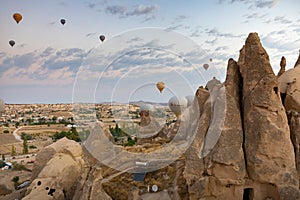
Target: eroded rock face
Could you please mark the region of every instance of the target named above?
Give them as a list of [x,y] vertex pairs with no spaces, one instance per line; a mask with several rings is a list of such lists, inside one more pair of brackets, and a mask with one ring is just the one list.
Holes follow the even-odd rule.
[[[241,79],[237,63],[231,58],[228,63],[227,77],[223,87],[218,88],[214,102],[211,101],[211,97],[207,99],[200,120],[199,130],[192,146],[188,151],[187,162],[184,175],[187,180],[189,188],[190,199],[198,199],[206,197],[212,199],[243,199],[243,189],[244,179],[246,172],[242,146],[243,142],[243,136],[242,121],[240,113],[240,89],[239,87]],[[207,147],[210,143],[209,137],[219,137],[215,146],[211,149]],[[222,126],[216,129],[209,129],[212,127],[218,127],[211,123],[221,123]],[[205,145],[201,149],[201,144],[205,139]],[[201,95],[201,90],[196,93]],[[225,89],[225,93],[221,91]],[[221,117],[223,120],[217,119]],[[205,153],[208,149],[209,153]],[[201,155],[208,155],[201,157]]]
[[287,114],[289,122],[289,124],[291,131],[291,138],[293,143],[295,154],[296,165],[298,173],[299,178],[300,176],[300,112],[292,111],[288,111]]
[[239,59],[239,64],[241,73],[243,80],[243,118],[245,141],[245,149],[248,174],[250,178],[261,183],[269,183],[273,184],[277,187],[280,199],[300,199],[298,176],[296,172],[294,152],[292,144],[290,140],[290,132],[284,108],[281,102],[277,80],[273,72],[269,62],[269,58],[265,50],[262,46],[257,33],[250,33],[246,41],[244,48],[244,54],[239,55],[245,57]]
[[300,112],[300,63],[299,66],[288,70],[279,77],[278,79],[280,91],[284,105],[284,106],[287,111],[292,110],[299,112]]
[[40,152],[37,157],[33,171],[32,178],[32,182],[24,199],[34,199],[38,200],[43,199],[71,199],[74,193],[75,187],[83,169],[84,163],[82,156],[82,149],[80,145],[74,141],[64,138],[47,147]]
[[280,71],[279,71],[277,76],[279,77],[280,76],[285,72],[286,62],[286,60],[284,56],[282,56],[280,63]]

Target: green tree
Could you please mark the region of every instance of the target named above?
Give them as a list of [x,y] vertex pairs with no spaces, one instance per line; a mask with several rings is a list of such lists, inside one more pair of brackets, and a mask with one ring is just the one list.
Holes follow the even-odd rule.
[[28,150],[27,137],[25,137],[23,141],[23,154],[28,154]]
[[13,144],[12,146],[11,153],[12,156],[15,156],[16,154],[16,148]]
[[2,154],[2,160],[5,161],[5,156],[6,155]]
[[0,168],[4,167],[5,165],[5,161],[1,160],[0,161]]
[[17,129],[20,124],[19,122],[18,122],[17,123],[16,121],[15,126]]
[[14,176],[12,180],[13,182],[15,187],[17,187],[19,184],[19,176],[15,176],[15,178]]

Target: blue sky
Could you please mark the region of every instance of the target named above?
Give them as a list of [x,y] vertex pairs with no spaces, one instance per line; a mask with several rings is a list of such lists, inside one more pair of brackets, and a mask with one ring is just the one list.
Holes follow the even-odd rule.
[[[85,88],[90,88],[90,95],[94,94],[94,100],[99,102],[114,100],[118,101],[137,100],[166,101],[173,94],[187,95],[194,92],[199,85],[204,85],[213,75],[223,80],[228,59],[232,57],[237,61],[239,52],[249,32],[258,32],[262,43],[269,55],[274,72],[278,73],[281,55],[287,58],[287,69],[292,68],[297,58],[300,45],[300,0],[222,0],[160,1],[156,0],[146,1],[129,1],[89,0],[75,1],[53,0],[49,1],[31,0],[2,0],[0,8],[0,96],[6,103],[71,103],[74,99],[74,90],[79,101],[81,96],[86,97]],[[78,82],[81,71],[87,70],[87,63],[92,62],[110,51],[116,54],[123,53],[119,60],[113,61],[111,56],[103,60],[103,66],[99,67],[93,77],[93,85],[86,86],[87,82],[82,84],[82,90],[78,89]],[[165,44],[163,51],[140,52],[136,51],[132,54],[128,53],[133,44],[124,40],[132,41],[141,37],[145,43],[135,44],[146,48],[148,44],[161,46],[164,41],[169,41]],[[193,54],[182,47],[189,42],[196,44],[205,52],[200,55],[204,58],[212,58],[210,70],[205,71],[202,67],[204,61],[199,59],[199,52]],[[194,71],[200,71],[199,80],[193,71],[182,70],[184,82],[180,82],[176,74],[168,73],[168,69],[175,71],[181,66],[189,69],[183,60],[187,58],[195,67]],[[160,79],[166,79],[168,87],[159,97],[153,89],[155,84]],[[100,75],[107,63],[112,63],[110,73],[115,75],[106,79]],[[141,30],[150,27],[158,29],[157,34],[153,33],[151,38],[142,35],[148,33]],[[23,14],[23,19],[18,25],[11,16],[16,12]],[[146,71],[159,69],[159,65],[153,65],[159,61],[165,70],[153,74]],[[117,37],[123,37],[124,45],[120,48]],[[102,43],[98,40],[101,34],[106,35],[106,40]],[[170,40],[163,38],[169,36],[167,31],[175,33]],[[13,48],[8,44],[9,40],[13,40],[17,43]],[[61,17],[67,20],[65,25],[60,24]],[[139,72],[140,75],[132,79],[132,75]],[[154,60],[150,55],[164,59]],[[175,42],[178,48],[171,47]],[[187,90],[181,85],[188,85]],[[155,43],[156,39],[162,43]],[[85,99],[92,100],[92,96]],[[162,33],[159,29],[167,32]],[[173,66],[168,68],[164,65]]]

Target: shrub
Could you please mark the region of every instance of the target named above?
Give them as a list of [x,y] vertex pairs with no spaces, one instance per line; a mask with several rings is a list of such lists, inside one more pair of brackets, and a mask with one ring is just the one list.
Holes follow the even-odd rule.
[[64,137],[66,137],[71,140],[73,140],[77,142],[80,142],[81,140],[77,131],[75,127],[72,127],[71,130],[66,132],[66,131],[57,132],[52,136],[52,140],[55,141],[56,141]]
[[5,165],[5,164],[4,160],[0,160],[0,168],[4,167]]
[[5,130],[2,132],[6,133],[9,133],[9,130]]
[[29,149],[35,149],[38,148],[34,145],[31,145],[30,144]]
[[26,132],[22,132],[21,135],[21,139],[24,140],[25,140],[25,137],[27,140],[31,140],[34,138],[29,134],[24,133]]
[[15,178],[14,176],[12,180],[13,182],[15,187],[17,187],[19,184],[19,176],[15,176]]

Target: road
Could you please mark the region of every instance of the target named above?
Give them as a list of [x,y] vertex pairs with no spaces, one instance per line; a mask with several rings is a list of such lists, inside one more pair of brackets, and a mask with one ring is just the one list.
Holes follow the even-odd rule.
[[21,128],[22,130],[22,127],[21,127],[17,128],[17,129],[13,131],[13,136],[14,134],[15,139],[21,142],[23,142],[23,140],[21,138],[17,133],[17,130],[18,132]]

